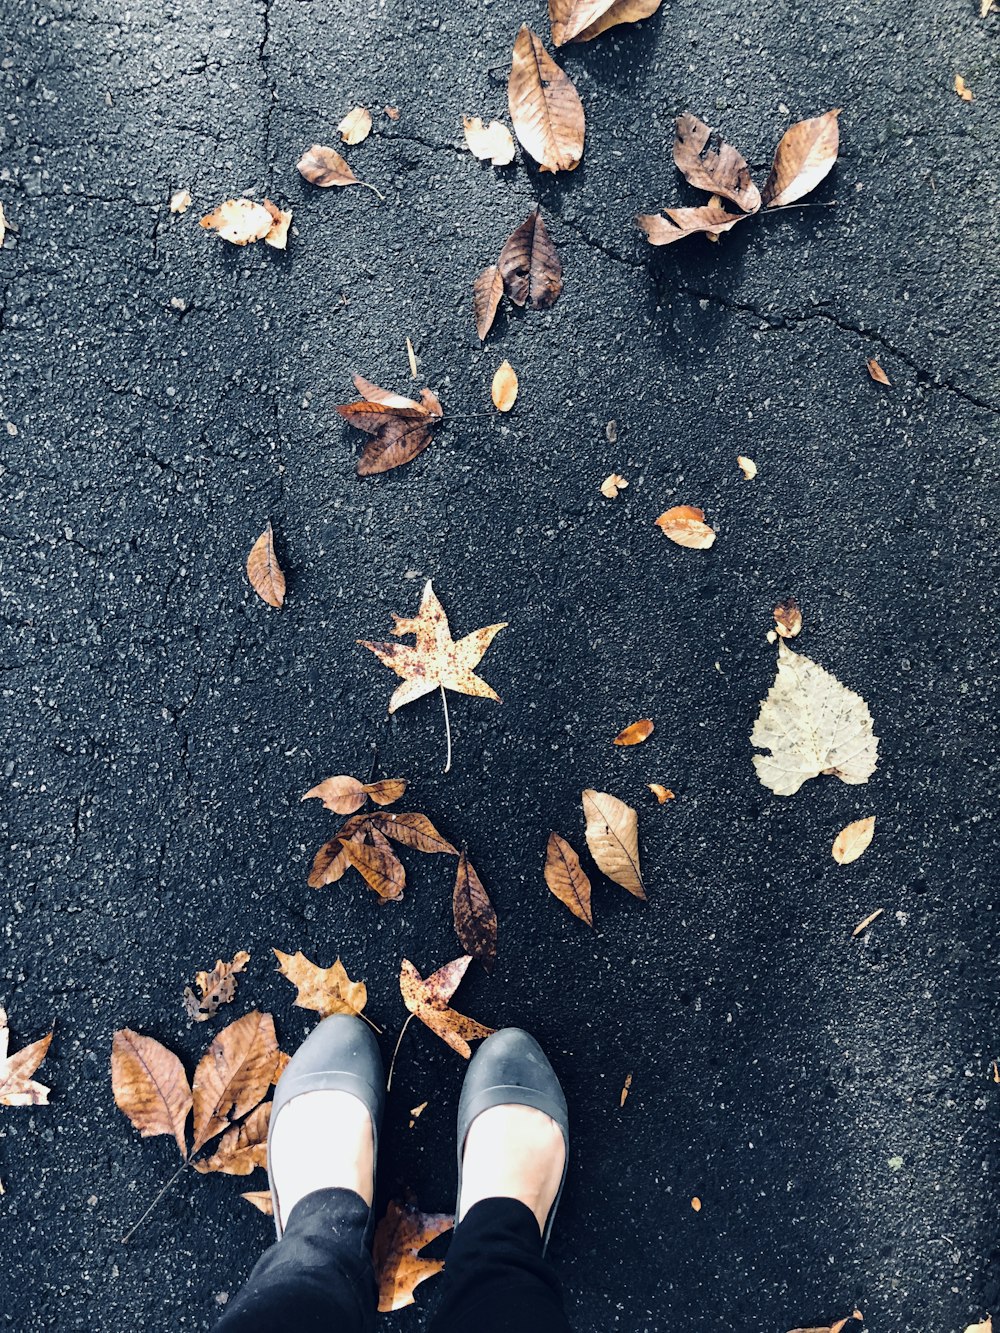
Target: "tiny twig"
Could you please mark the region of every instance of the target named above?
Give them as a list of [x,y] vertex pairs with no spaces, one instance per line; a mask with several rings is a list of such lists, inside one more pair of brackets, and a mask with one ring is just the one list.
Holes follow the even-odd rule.
[[374,782],[378,764],[378,743],[376,739],[373,743],[373,752],[371,765],[368,780],[369,785]]
[[139,1218],[121,1239],[121,1243],[126,1244],[146,1219],[152,1212],[167,1192],[182,1173],[192,1162],[193,1155],[186,1158],[177,1170],[162,1187],[150,1204]]
[[356,180],[354,183],[372,191],[379,199],[380,201],[385,202],[385,196],[373,185],[367,182],[359,180]]
[[449,711],[446,690],[443,684],[440,686],[442,699],[445,723],[447,743],[447,752],[446,763],[443,771],[446,775],[450,770],[452,758],[452,742]]
[[760,216],[765,216],[769,214],[790,209],[827,208],[831,208],[837,206],[837,200],[823,202],[793,203],[766,208],[760,211]]
[[411,1012],[407,1018],[402,1027],[394,1050],[388,1074],[386,1089],[387,1092],[391,1090],[392,1080],[396,1061],[402,1040],[403,1036],[414,1016]]

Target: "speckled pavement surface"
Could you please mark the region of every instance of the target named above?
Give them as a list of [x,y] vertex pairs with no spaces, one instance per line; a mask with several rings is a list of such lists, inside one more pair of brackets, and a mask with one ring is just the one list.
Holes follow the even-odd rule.
[[[994,872],[998,333],[996,318],[996,14],[980,20],[974,0],[702,7],[676,0],[648,22],[562,53],[589,117],[585,162],[571,177],[481,165],[461,148],[461,114],[505,115],[504,72],[519,21],[549,32],[541,5],[320,5],[311,0],[105,7],[97,0],[6,0],[0,67],[0,199],[17,230],[0,254],[0,414],[4,928],[0,988],[17,1047],[54,1025],[50,1108],[0,1110],[3,1326],[22,1331],[206,1330],[270,1236],[231,1178],[183,1177],[127,1247],[118,1240],[175,1167],[170,1141],[142,1141],[112,1104],[107,1066],[112,1031],[125,1024],[159,1037],[192,1063],[218,1024],[189,1027],[179,997],[194,971],[244,946],[254,955],[233,1010],[271,1008],[288,1049],[310,1026],[268,959],[275,945],[363,975],[388,1050],[404,1014],[395,979],[402,954],[426,970],[455,956],[448,867],[410,855],[406,900],[384,908],[357,883],[310,891],[306,870],[334,820],[299,795],[328,772],[367,772],[376,741],[383,772],[411,777],[411,803],[467,845],[500,913],[500,960],[493,979],[471,974],[457,997],[466,1013],[535,1031],[564,1078],[575,1122],[575,1159],[553,1246],[577,1330],[790,1330],[862,1310],[872,1333],[956,1333],[997,1303],[997,903]],[[842,105],[842,160],[807,209],[754,220],[713,246],[697,238],[656,255],[630,223],[635,211],[696,200],[669,160],[672,115],[687,107],[721,128],[762,178],[787,123]],[[747,737],[774,670],[769,608],[792,592],[805,609],[800,647],[868,699],[882,744],[879,770],[864,789],[823,778],[780,800],[757,784]],[[384,717],[393,678],[354,641],[386,635],[392,611],[410,613],[431,576],[457,633],[507,619],[481,670],[505,701],[454,700],[455,769],[445,778],[439,700]],[[405,1184],[432,1210],[453,1199],[452,1126],[462,1062],[424,1030],[409,1031],[399,1060],[382,1159],[382,1195]],[[609,789],[638,807],[649,904],[600,881],[593,935],[546,893],[540,866],[550,828],[582,847],[581,787]],[[449,417],[430,450],[404,472],[362,481],[352,474],[359,441],[334,415],[354,372],[407,389],[406,335]],[[538,199],[565,264],[565,293],[549,313],[504,316],[482,349],[470,320],[470,282]],[[357,102],[375,109],[375,132],[349,159],[386,196],[306,187],[293,163]],[[289,252],[231,248],[198,230],[198,214],[247,189],[295,210]],[[270,518],[290,583],[285,610],[269,611],[241,573],[247,549]],[[651,524],[670,502],[702,505],[720,537],[709,553],[676,549]],[[876,841],[861,862],[839,869],[828,849],[842,824],[874,812]],[[522,396],[508,419],[489,408],[489,379],[504,356],[518,369]],[[631,752],[609,744],[623,724],[654,716],[654,738]],[[392,1324],[416,1330],[433,1301],[433,1283]],[[615,503],[597,489],[611,470],[631,481]],[[176,218],[166,200],[185,185],[196,204]],[[668,784],[678,799],[658,808],[645,782]],[[867,378],[873,355],[893,380],[888,392]],[[967,105],[951,89],[959,71],[977,96]],[[744,481],[735,454],[752,455],[760,475]],[[862,938],[851,929],[878,906],[884,914]]]

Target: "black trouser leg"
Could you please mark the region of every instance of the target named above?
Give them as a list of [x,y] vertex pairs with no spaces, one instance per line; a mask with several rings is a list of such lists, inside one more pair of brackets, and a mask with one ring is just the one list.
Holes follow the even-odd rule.
[[369,1208],[358,1194],[347,1189],[327,1188],[310,1193],[292,1209],[281,1240],[272,1245],[258,1261],[248,1280],[215,1328],[214,1333],[372,1333],[378,1297],[371,1257],[364,1240]]
[[439,1305],[429,1325],[429,1333],[570,1333],[558,1280],[542,1254],[542,1242],[536,1217],[526,1205],[514,1199],[496,1198],[476,1202],[456,1229],[448,1253],[439,1291]]

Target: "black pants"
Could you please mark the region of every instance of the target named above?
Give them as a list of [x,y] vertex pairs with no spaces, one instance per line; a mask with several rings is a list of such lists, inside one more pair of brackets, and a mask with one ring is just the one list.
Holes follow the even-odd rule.
[[[372,1262],[363,1238],[369,1210],[359,1195],[350,1190],[330,1188],[310,1193],[293,1208],[282,1239],[267,1250],[215,1329],[215,1333],[373,1333],[378,1296]],[[427,1329],[433,1333],[570,1333],[558,1281],[543,1256],[539,1229],[533,1213],[516,1199],[486,1199],[472,1206],[453,1234],[443,1275],[431,1279],[439,1302]]]

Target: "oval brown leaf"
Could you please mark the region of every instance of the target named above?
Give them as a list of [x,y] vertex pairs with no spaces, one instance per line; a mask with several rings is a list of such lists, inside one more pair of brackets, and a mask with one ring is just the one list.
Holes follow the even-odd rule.
[[581,794],[586,821],[586,841],[596,863],[603,873],[638,898],[646,900],[639,866],[637,816],[636,811],[611,794],[588,789]]
[[538,36],[525,23],[519,31],[515,42],[508,84],[508,102],[515,133],[524,148],[539,164],[543,171],[573,170],[578,166],[584,149],[585,127],[584,109],[573,82],[548,54]]
[[493,377],[491,388],[491,397],[494,405],[498,411],[505,413],[510,411],[516,400],[518,392],[518,377],[509,362],[504,360],[498,368]]
[[[621,24],[637,22],[651,16],[659,7],[662,0],[613,0],[609,7],[604,8],[607,0],[600,0],[604,12],[568,40],[578,43],[589,41],[610,28]],[[555,40],[555,34],[553,30],[554,45],[563,44]]]
[[550,307],[560,294],[562,286],[562,268],[558,253],[550,237],[539,207],[535,207],[522,224],[509,236],[499,256],[497,265],[505,291],[512,301],[519,306],[527,305],[533,309],[544,309]]
[[544,870],[545,882],[552,893],[577,917],[592,927],[591,884],[581,865],[578,855],[569,843],[558,833],[551,832],[548,840]]
[[111,1060],[112,1088],[115,1102],[143,1137],[172,1134],[183,1157],[187,1156],[184,1128],[188,1112],[192,1106],[192,1092],[180,1059],[154,1039],[125,1028],[114,1033]]
[[691,549],[709,549],[716,541],[716,533],[704,520],[704,512],[699,508],[687,505],[679,505],[666,510],[655,522],[664,534],[676,544]]
[[413,812],[391,813],[375,812],[371,817],[370,823],[388,837],[404,845],[426,853],[445,853],[458,856],[458,850],[439,833],[429,818],[422,814]]
[[407,780],[400,778],[384,779],[373,783],[365,784],[364,791],[370,799],[380,806],[387,806],[400,799],[407,789]]
[[637,225],[646,235],[648,241],[655,246],[667,245],[692,235],[701,233],[713,237],[728,231],[748,215],[742,214],[733,214],[718,206],[707,205],[697,207],[664,209],[662,214],[639,215],[634,219]]
[[872,380],[885,386],[891,387],[891,383],[886,373],[879,363],[875,358],[871,358],[866,363],[867,370]]
[[269,522],[267,527],[254,544],[247,559],[247,575],[255,591],[270,606],[280,608],[283,604],[286,588],[285,577],[279,565],[274,551],[272,526]]
[[735,148],[725,142],[705,123],[688,111],[675,119],[674,163],[691,185],[731,201],[745,214],[756,212],[761,206],[761,194],[752,180],[747,162]]
[[297,163],[297,168],[302,176],[310,183],[322,188],[359,184],[358,179],[347,162],[334,148],[314,143],[302,156]]
[[465,951],[481,962],[488,973],[492,971],[496,961],[497,939],[497,916],[485,888],[463,848],[459,861],[453,896],[454,926],[461,946]]
[[851,822],[838,833],[832,845],[832,856],[838,864],[848,864],[856,860],[865,852],[872,842],[876,819],[872,816]]
[[779,603],[772,609],[777,633],[783,638],[796,637],[802,629],[803,621],[801,609],[796,599],[790,596]]
[[336,775],[322,781],[304,794],[302,800],[313,798],[321,799],[324,807],[337,814],[346,815],[353,814],[364,805],[366,797],[366,788],[359,780],[349,775]]
[[504,280],[497,266],[491,266],[482,271],[475,280],[473,291],[473,308],[477,334],[481,341],[485,339],[493,324],[500,301],[504,293]]
[[641,719],[625,727],[614,739],[614,744],[620,746],[632,746],[643,742],[652,734],[654,727],[653,719]]
[[229,1117],[239,1118],[258,1104],[267,1093],[279,1053],[272,1015],[254,1010],[230,1024],[217,1035],[197,1066],[192,1086],[194,1118],[194,1138],[192,1152],[196,1152],[209,1140],[229,1125]]
[[323,844],[316,853],[307,882],[310,887],[319,888],[339,881],[351,864],[338,835]]
[[405,884],[405,868],[383,838],[382,845],[370,845],[347,838],[341,840],[347,858],[369,886],[384,900],[397,900],[402,897]]
[[829,173],[837,159],[839,144],[839,107],[816,117],[798,122],[789,127],[778,144],[772,168],[763,192],[763,200],[766,207],[773,208],[795,202],[816,187]]

